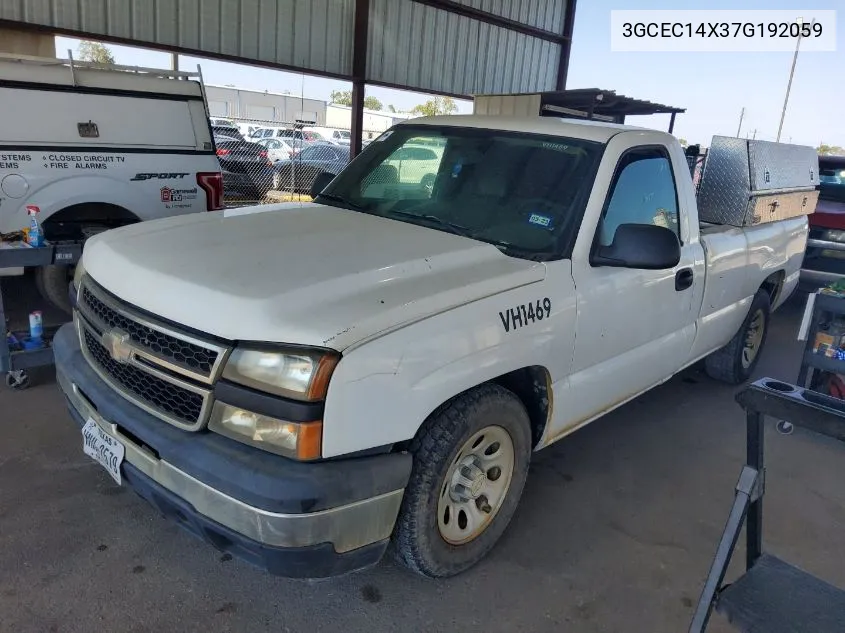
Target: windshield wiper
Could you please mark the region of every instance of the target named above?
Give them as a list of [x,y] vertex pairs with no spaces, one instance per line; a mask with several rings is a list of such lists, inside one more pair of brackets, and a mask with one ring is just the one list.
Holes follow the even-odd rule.
[[333,194],[319,193],[316,200],[320,198],[337,202],[346,206],[354,210],[361,211],[367,211],[367,208],[360,204],[351,201],[341,196]]
[[468,238],[475,239],[467,227],[445,220],[437,216],[429,214],[417,214],[399,210],[389,212],[393,215],[397,215],[410,218],[424,220],[449,230],[449,232]]
[[556,253],[552,251],[535,251],[515,246],[508,242],[503,240],[490,240],[479,238],[479,239],[496,247],[505,254],[522,259],[534,261],[545,261]]

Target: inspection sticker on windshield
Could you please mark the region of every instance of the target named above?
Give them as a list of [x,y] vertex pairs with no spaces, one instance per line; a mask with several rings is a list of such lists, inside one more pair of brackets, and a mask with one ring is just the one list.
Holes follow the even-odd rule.
[[551,308],[551,303],[550,298],[546,297],[535,301],[513,307],[499,312],[500,319],[506,333],[534,322],[540,321],[550,316]]
[[532,213],[529,218],[529,223],[544,227],[550,227],[552,218],[548,216]]

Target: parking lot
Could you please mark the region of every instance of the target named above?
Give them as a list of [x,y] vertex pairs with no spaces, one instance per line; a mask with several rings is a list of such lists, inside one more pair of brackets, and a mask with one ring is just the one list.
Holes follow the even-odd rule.
[[[79,431],[71,422],[49,370],[33,375],[33,388],[17,393],[0,389],[2,437],[0,456],[0,569],[0,630],[21,632],[118,630],[227,631],[573,631],[678,632],[686,629],[727,514],[744,454],[744,414],[733,401],[733,388],[712,381],[694,368],[535,456],[523,500],[511,526],[493,553],[474,569],[454,579],[434,582],[411,575],[387,559],[374,569],[317,584],[271,577],[186,535],[126,489],[117,487],[101,468],[82,454]],[[845,583],[840,540],[845,523],[845,490],[842,486],[843,447],[798,431],[786,437],[769,428],[764,546],[832,583]],[[794,299],[776,315],[758,374],[795,380],[801,346],[795,339],[802,304]],[[727,630],[719,620],[710,630]]]

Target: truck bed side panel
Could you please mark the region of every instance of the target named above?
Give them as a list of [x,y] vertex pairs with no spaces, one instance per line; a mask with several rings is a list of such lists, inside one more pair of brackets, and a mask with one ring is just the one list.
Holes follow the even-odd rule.
[[779,306],[791,293],[797,283],[807,232],[807,217],[802,217],[745,228],[718,226],[703,228],[701,240],[705,250],[707,271],[702,308],[698,323],[698,330],[691,356],[691,361],[704,356],[726,344],[736,333],[745,317],[754,295],[768,277],[781,271],[783,275],[783,284],[772,308]]

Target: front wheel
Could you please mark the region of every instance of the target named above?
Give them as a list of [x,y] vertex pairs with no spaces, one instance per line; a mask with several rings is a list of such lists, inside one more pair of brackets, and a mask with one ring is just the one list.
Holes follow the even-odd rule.
[[708,375],[713,378],[731,384],[740,384],[750,377],[759,360],[767,336],[771,309],[769,294],[761,289],[756,293],[748,313],[740,329],[727,345],[713,353],[705,359],[705,368]]
[[428,577],[446,577],[456,575],[477,563],[489,552],[503,533],[514,514],[526,480],[531,451],[530,422],[524,406],[513,393],[497,385],[487,384],[462,394],[441,407],[426,421],[412,444],[414,464],[393,537],[397,559],[411,570]]

